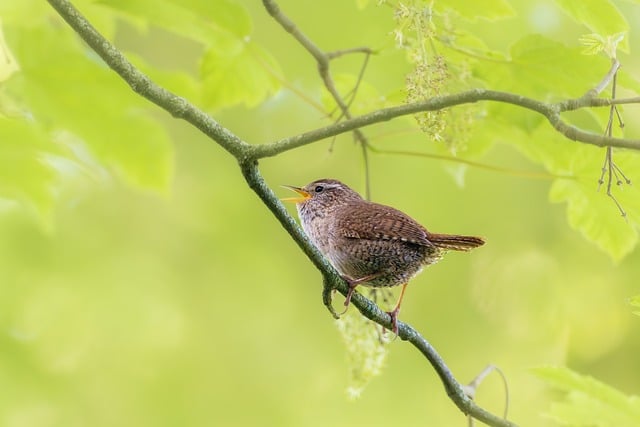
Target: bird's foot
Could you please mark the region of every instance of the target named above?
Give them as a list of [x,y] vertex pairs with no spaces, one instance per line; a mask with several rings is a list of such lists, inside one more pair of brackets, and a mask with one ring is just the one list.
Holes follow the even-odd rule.
[[395,309],[389,312],[385,312],[391,317],[391,322],[392,328],[391,330],[397,338],[399,329],[398,328],[398,315],[400,311],[399,307],[396,307]]
[[340,316],[346,313],[350,304],[351,299],[354,292],[359,282],[354,282],[349,280],[345,278],[345,280],[349,285],[349,290],[348,290],[344,304],[345,308],[344,311],[339,314]]
[[361,284],[372,280],[376,278],[383,273],[375,273],[360,278],[354,279],[345,275],[342,276],[343,280],[344,280],[348,283],[349,287],[344,304],[345,310],[339,315],[343,315],[348,309],[352,296],[355,291],[356,287]]
[[394,339],[398,337],[398,315],[400,311],[400,307],[407,287],[407,282],[402,287],[401,292],[395,307],[392,311],[387,313],[391,318],[392,331],[395,335]]
[[326,279],[323,282],[323,289],[322,296],[323,302],[333,317],[335,319],[339,319],[339,315],[335,310],[332,303],[332,295],[334,290]]

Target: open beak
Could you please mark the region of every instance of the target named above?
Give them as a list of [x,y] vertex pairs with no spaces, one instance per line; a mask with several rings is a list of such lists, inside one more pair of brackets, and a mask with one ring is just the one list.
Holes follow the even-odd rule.
[[282,185],[282,187],[289,189],[297,193],[302,197],[297,197],[283,198],[279,200],[284,201],[297,203],[300,203],[308,200],[311,198],[311,194],[299,187],[292,186],[286,185]]

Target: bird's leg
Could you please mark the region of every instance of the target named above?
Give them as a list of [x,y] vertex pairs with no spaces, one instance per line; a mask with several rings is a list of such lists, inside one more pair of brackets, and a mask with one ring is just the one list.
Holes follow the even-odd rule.
[[392,331],[397,337],[398,333],[398,326],[397,321],[398,315],[400,311],[400,307],[405,293],[406,288],[408,283],[404,283],[402,287],[400,295],[395,307],[392,311],[386,313],[391,317]]
[[358,285],[369,281],[381,275],[383,273],[380,272],[372,274],[360,278],[354,279],[344,275],[341,277],[349,284],[349,289],[347,293],[346,298],[344,303],[345,309],[340,315],[344,314],[347,310],[351,300],[353,294],[355,290]]

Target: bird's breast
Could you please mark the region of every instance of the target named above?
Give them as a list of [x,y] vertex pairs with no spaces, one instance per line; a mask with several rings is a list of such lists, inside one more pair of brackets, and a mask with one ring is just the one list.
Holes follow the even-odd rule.
[[330,234],[329,231],[333,223],[333,218],[330,212],[314,209],[310,209],[308,205],[304,204],[298,206],[298,212],[301,222],[302,227],[305,233],[318,249],[326,256],[328,255]]

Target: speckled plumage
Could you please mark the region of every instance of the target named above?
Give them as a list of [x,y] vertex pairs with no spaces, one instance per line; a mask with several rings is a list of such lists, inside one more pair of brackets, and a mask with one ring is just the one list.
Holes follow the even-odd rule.
[[308,196],[297,204],[298,211],[304,231],[318,248],[347,280],[358,281],[368,276],[373,278],[361,283],[366,286],[379,287],[395,286],[404,284],[421,271],[424,266],[437,262],[446,250],[469,250],[485,243],[478,237],[436,234],[430,233],[412,218],[400,211],[391,207],[367,201],[343,183],[332,179],[322,179],[313,182],[299,189]]
[[320,179],[301,188],[288,186],[303,197],[285,199],[296,203],[304,232],[349,284],[344,305],[348,307],[356,286],[388,287],[403,285],[398,301],[394,309],[389,312],[393,333],[398,334],[397,319],[407,282],[420,272],[424,266],[437,262],[447,250],[467,251],[484,244],[484,240],[478,237],[430,233],[412,218],[400,211],[391,207],[367,201],[343,183],[332,179]]

